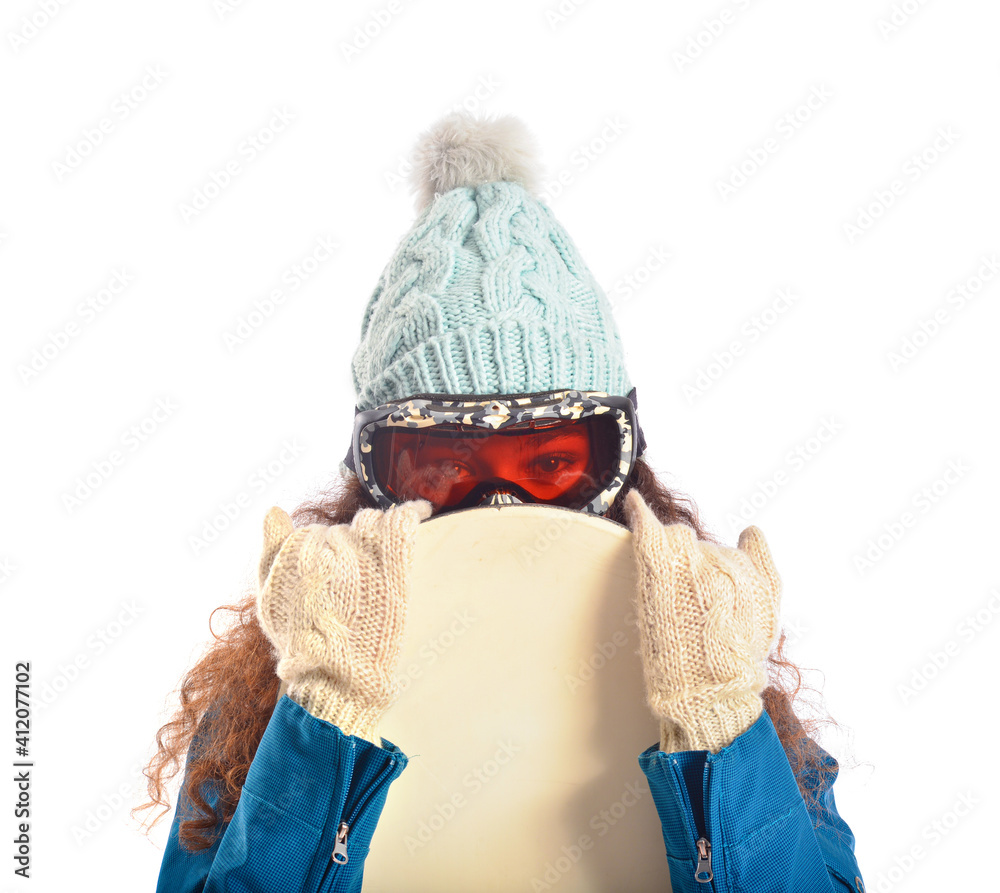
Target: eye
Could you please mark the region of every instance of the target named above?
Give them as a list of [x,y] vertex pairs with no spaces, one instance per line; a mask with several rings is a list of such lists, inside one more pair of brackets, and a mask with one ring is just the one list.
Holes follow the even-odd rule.
[[535,466],[538,471],[545,474],[553,474],[571,465],[576,461],[575,457],[558,454],[547,454],[536,459]]
[[434,476],[448,480],[459,480],[472,474],[471,469],[464,463],[455,459],[444,459],[429,466],[429,472]]

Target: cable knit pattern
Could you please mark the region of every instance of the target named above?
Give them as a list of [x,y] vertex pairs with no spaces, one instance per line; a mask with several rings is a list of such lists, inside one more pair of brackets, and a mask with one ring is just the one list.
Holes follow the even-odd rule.
[[258,620],[273,645],[278,658],[277,675],[288,684],[287,694],[312,714],[336,725],[346,734],[359,736],[379,746],[378,722],[396,695],[395,673],[405,621],[409,577],[417,524],[431,515],[431,504],[424,499],[393,506],[388,510],[364,509],[347,525],[313,524],[294,529],[288,514],[274,506],[264,520],[264,544],[259,565]]
[[352,359],[352,377],[361,411],[422,392],[464,394],[537,392],[570,387],[626,396],[632,387],[625,368],[623,345],[608,300],[567,234],[548,208],[516,182],[499,181],[455,188],[439,196],[422,212],[386,266],[363,314],[361,342]]
[[760,694],[766,682],[765,661],[779,634],[781,582],[762,532],[755,526],[747,527],[739,537],[737,550],[698,540],[694,529],[684,524],[662,525],[636,490],[631,490],[625,497],[626,514],[632,534],[637,573],[636,611],[649,707],[661,722],[661,750],[668,753],[693,750],[720,751],[755,723],[763,708]]

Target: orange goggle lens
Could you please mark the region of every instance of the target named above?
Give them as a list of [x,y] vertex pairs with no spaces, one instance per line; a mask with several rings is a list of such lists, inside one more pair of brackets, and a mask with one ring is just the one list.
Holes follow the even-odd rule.
[[478,502],[477,494],[494,487],[523,491],[532,501],[574,508],[584,507],[605,488],[617,470],[620,457],[620,436],[617,422],[605,415],[592,415],[579,419],[529,420],[494,431],[456,424],[439,424],[423,428],[390,425],[374,430],[371,443],[374,468],[380,488],[396,502],[424,498],[438,507],[459,507],[472,497],[471,505]]

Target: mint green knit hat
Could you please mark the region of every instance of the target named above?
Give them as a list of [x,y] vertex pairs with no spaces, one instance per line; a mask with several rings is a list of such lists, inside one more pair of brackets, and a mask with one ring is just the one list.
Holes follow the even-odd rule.
[[538,195],[534,140],[517,118],[479,119],[460,113],[448,116],[424,134],[416,148],[413,183],[418,193],[419,216],[385,267],[364,312],[359,345],[351,363],[358,412],[421,393],[476,395],[527,393],[567,389],[600,391],[626,397],[633,388],[625,368],[622,342],[608,300],[561,225]]

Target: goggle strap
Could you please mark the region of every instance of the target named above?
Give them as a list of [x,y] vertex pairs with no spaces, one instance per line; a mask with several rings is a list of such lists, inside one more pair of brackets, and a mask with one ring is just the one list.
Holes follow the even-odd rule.
[[[354,457],[353,438],[343,462],[344,465],[357,476],[359,476],[354,463]],[[360,410],[356,405],[355,410],[355,417]]]
[[635,439],[636,443],[635,458],[637,459],[642,455],[645,450],[646,444],[639,420],[636,386],[633,387],[627,396],[632,404],[635,414]]

